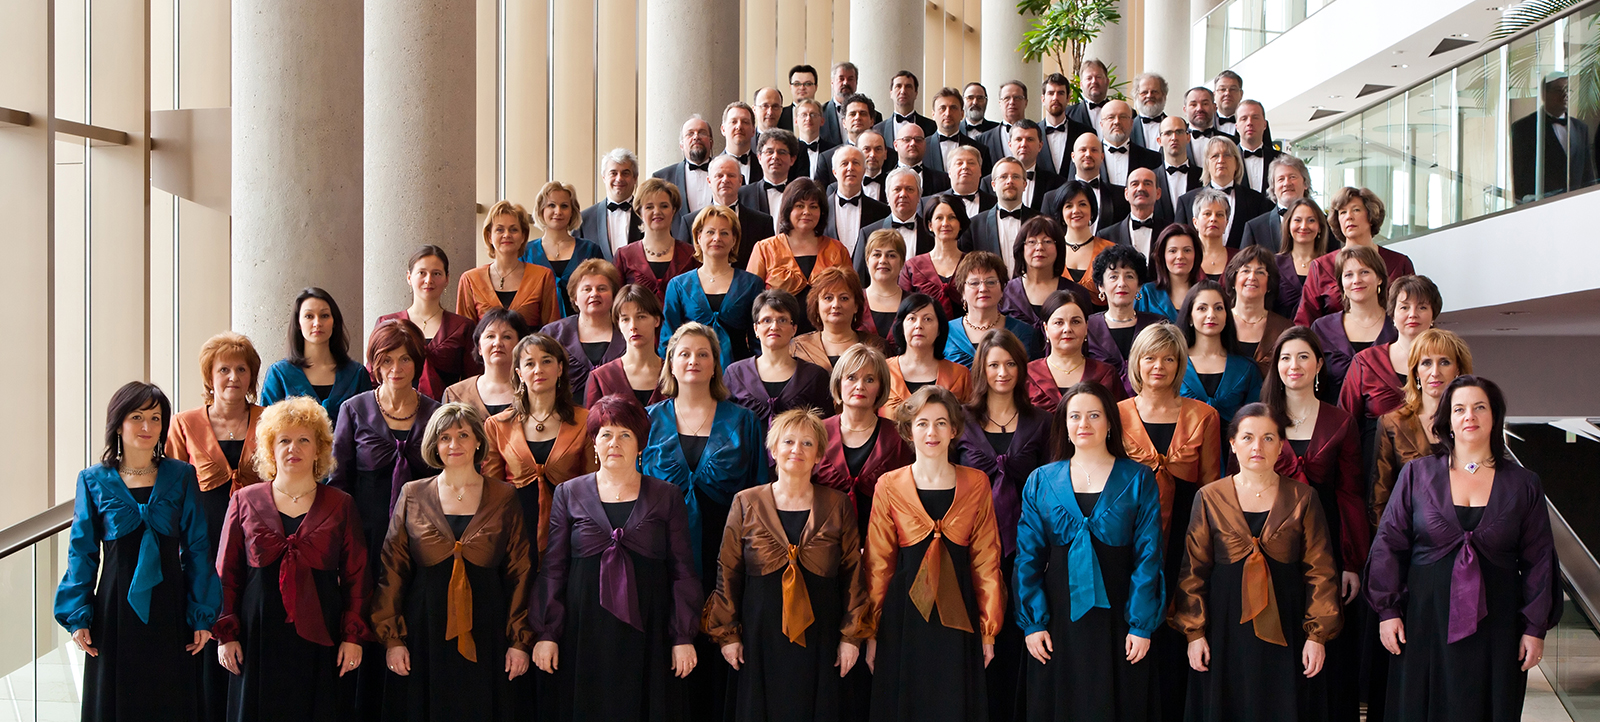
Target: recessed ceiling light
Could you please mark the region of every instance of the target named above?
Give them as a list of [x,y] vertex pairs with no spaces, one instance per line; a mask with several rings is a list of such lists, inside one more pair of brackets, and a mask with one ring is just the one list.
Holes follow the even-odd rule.
[[1398,55],[1402,54],[1406,51],[1400,50],[1396,50],[1392,52],[1394,53],[1392,54]]
[[1450,35],[1450,37],[1465,38],[1469,37],[1469,33],[1458,33]]
[[1486,11],[1495,12],[1503,11],[1505,7],[1497,6],[1493,6],[1485,8]]
[[1392,68],[1403,69],[1410,67],[1408,64],[1392,64],[1390,67]]
[[1332,94],[1328,96],[1328,98],[1333,99],[1338,99],[1342,97],[1341,95],[1336,94]]

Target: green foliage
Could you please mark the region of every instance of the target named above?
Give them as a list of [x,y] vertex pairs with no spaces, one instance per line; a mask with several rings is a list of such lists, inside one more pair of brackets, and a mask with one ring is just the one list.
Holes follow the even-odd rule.
[[1492,41],[1509,37],[1529,28],[1536,26],[1578,4],[1579,0],[1523,0],[1506,10],[1497,23],[1494,31],[1486,39]]
[[1026,61],[1037,62],[1045,58],[1053,58],[1068,76],[1076,78],[1079,74],[1085,48],[1107,25],[1116,24],[1122,19],[1117,9],[1116,0],[1019,0],[1016,5],[1019,14],[1035,16],[1018,49]]

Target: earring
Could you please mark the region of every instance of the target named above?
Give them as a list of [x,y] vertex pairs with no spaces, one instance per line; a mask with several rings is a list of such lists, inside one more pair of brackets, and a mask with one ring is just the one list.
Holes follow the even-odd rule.
[[123,459],[122,437],[121,437],[120,432],[116,434],[116,450],[115,459],[120,466]]
[[1415,382],[1415,386],[1418,390],[1422,390],[1422,385],[1419,377]]
[[1320,393],[1320,376],[1314,376],[1314,393]]

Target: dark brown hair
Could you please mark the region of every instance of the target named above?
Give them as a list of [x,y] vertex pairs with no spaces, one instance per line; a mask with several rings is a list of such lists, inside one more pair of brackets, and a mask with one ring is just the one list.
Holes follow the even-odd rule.
[[337,368],[342,368],[350,362],[349,342],[343,317],[338,304],[328,292],[318,287],[307,287],[296,297],[292,309],[292,314],[288,328],[288,340],[289,352],[286,359],[294,366],[304,369],[310,367],[310,362],[305,356],[305,340],[300,330],[299,319],[304,303],[309,300],[316,299],[324,301],[330,308],[334,326],[329,339],[329,349]]
[[1275,307],[1280,276],[1275,256],[1263,246],[1253,245],[1240,250],[1226,265],[1222,282],[1225,300],[1231,308],[1237,301],[1237,276],[1245,265],[1252,262],[1260,263],[1266,270],[1268,275],[1266,291],[1263,301],[1265,310],[1271,311]]
[[790,216],[795,205],[800,201],[809,200],[813,201],[818,205],[819,215],[814,231],[820,237],[827,224],[829,216],[829,205],[824,190],[810,178],[801,177],[789,182],[782,194],[779,211],[774,220],[774,229],[777,233],[786,234],[793,230]]
[[407,265],[408,273],[415,268],[416,264],[425,258],[432,257],[438,258],[443,265],[445,273],[448,275],[450,262],[447,254],[441,247],[431,244],[427,244],[420,247],[409,259]]
[[844,266],[836,266],[819,270],[810,278],[810,288],[806,300],[806,317],[815,329],[821,330],[823,326],[820,308],[820,299],[823,294],[842,291],[849,294],[855,300],[857,308],[851,323],[852,330],[860,326],[868,307],[859,276],[851,268]]
[[366,360],[367,369],[374,385],[381,385],[379,362],[385,354],[398,349],[404,350],[414,361],[413,379],[420,375],[422,366],[425,361],[425,343],[421,332],[415,324],[405,319],[395,318],[380,323],[372,332],[367,343]]
[[1050,460],[1057,461],[1071,459],[1076,451],[1067,428],[1068,401],[1079,395],[1092,395],[1100,401],[1109,424],[1106,442],[1107,450],[1116,458],[1127,458],[1124,444],[1120,411],[1109,390],[1096,381],[1081,381],[1064,391],[1054,413],[1050,433]]
[[1454,394],[1462,388],[1475,387],[1483,390],[1488,399],[1492,418],[1492,427],[1489,442],[1491,457],[1496,465],[1508,460],[1505,439],[1505,428],[1506,406],[1503,394],[1498,385],[1486,378],[1469,374],[1463,374],[1455,378],[1442,393],[1437,411],[1432,421],[1432,430],[1439,441],[1434,446],[1434,453],[1439,456],[1453,453],[1455,445],[1454,433],[1451,428],[1451,405]]
[[140,381],[131,381],[120,388],[113,394],[108,404],[104,440],[105,446],[100,463],[106,468],[117,469],[121,455],[121,427],[126,417],[135,412],[153,407],[159,410],[161,418],[161,428],[153,450],[153,460],[158,462],[164,454],[172,418],[171,403],[162,390],[156,385]]
[[570,363],[569,357],[561,343],[552,337],[536,332],[523,337],[512,350],[513,368],[513,410],[518,421],[524,421],[529,418],[531,407],[529,391],[522,381],[518,370],[524,354],[534,348],[549,354],[556,359],[560,367],[555,389],[554,411],[564,424],[575,424],[575,407],[568,370]]
[[[1187,279],[1191,289],[1203,277],[1202,264],[1204,257],[1204,247],[1199,241],[1198,231],[1191,225],[1175,223],[1166,227],[1158,236],[1151,248],[1148,264],[1150,272],[1149,277],[1154,279],[1154,285],[1164,291],[1170,290],[1170,275],[1165,263],[1165,253],[1172,238],[1183,236],[1189,238],[1194,250],[1194,260]],[[1184,299],[1171,299],[1180,305]],[[1097,276],[1095,281],[1099,284],[1103,280]]]
[[1065,231],[1061,224],[1053,218],[1043,215],[1038,215],[1023,222],[1016,237],[1010,240],[1012,249],[1013,265],[1019,278],[1026,274],[1026,261],[1025,240],[1033,236],[1044,235],[1051,241],[1057,250],[1056,260],[1053,266],[1053,275],[1060,276],[1064,275],[1066,259]]
[[970,372],[972,386],[971,403],[965,408],[969,418],[981,426],[988,421],[987,397],[990,391],[986,375],[987,359],[991,351],[998,349],[1010,354],[1017,365],[1017,378],[1011,395],[1018,413],[1025,413],[1034,408],[1028,397],[1027,388],[1029,358],[1019,339],[1010,331],[1002,327],[985,332],[975,350]]

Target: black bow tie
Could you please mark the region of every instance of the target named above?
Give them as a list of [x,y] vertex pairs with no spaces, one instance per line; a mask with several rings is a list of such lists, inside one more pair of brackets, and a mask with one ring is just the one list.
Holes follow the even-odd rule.
[[1090,188],[1098,190],[1101,186],[1101,181],[1098,177],[1090,180],[1077,179],[1081,182],[1089,186]]
[[1232,196],[1234,192],[1236,186],[1230,185],[1226,187],[1219,187],[1213,186],[1212,188],[1220,192]]
[[820,140],[809,142],[801,141],[800,143],[805,150],[811,152],[818,152],[819,148]]
[[1104,149],[1108,153],[1115,153],[1126,154],[1129,152],[1127,146],[1109,146]]
[[1280,217],[1285,213],[1287,209],[1282,206],[1278,206],[1275,210],[1276,215]]
[[903,115],[896,112],[893,116],[895,122],[908,123],[915,122],[915,114]]
[[881,173],[877,176],[865,176],[863,179],[863,186],[871,184],[882,184],[887,174],[885,173]]
[[1566,125],[1568,122],[1568,117],[1564,115],[1557,117],[1551,119],[1552,124],[1559,125]]
[[1242,155],[1245,158],[1257,157],[1258,158],[1264,158],[1265,145],[1263,147],[1253,151],[1241,149]]
[[959,135],[947,135],[940,133],[936,135],[935,143],[952,142],[958,142]]
[[625,211],[632,211],[631,202],[626,201],[622,202],[613,202],[607,201],[607,212],[620,210]]
[[1102,101],[1098,102],[1092,101],[1085,101],[1087,108],[1091,110],[1098,109],[1104,106],[1108,101]]
[[837,197],[837,202],[841,205],[859,206],[861,195],[858,193],[857,195],[847,198],[840,196]]
[[705,172],[708,170],[709,162],[697,164],[691,162],[685,161],[687,167],[687,171],[696,171]]
[[1188,174],[1192,167],[1188,164],[1184,164],[1177,166],[1166,166],[1165,169],[1169,175],[1184,174]]
[[1219,132],[1215,127],[1202,130],[1198,129],[1191,129],[1190,132],[1192,138],[1209,138],[1217,136]]
[[1216,119],[1216,125],[1231,123],[1235,123],[1236,122],[1234,117],[1228,117],[1218,116]]
[[1140,116],[1139,119],[1144,123],[1160,123],[1168,116],[1164,113],[1157,116],[1151,117]]
[[895,230],[906,229],[915,230],[915,220],[903,222],[895,221],[891,217],[890,222],[890,228]]
[[1028,181],[1033,181],[1035,178],[1035,171],[1029,170],[1025,172],[1027,182]]
[[1047,136],[1053,133],[1065,133],[1068,129],[1068,123],[1061,123],[1063,124],[1053,126],[1048,124],[1044,128],[1046,137]]
[[763,181],[763,187],[769,191],[776,191],[781,193],[785,190],[786,184],[775,184],[767,181]]
[[999,218],[1020,218],[1025,211],[1025,207],[1020,207],[1014,210],[996,209]]
[[924,167],[920,164],[916,164],[918,165],[906,166],[905,167],[920,175],[924,173]]
[[728,154],[742,165],[749,166],[751,162],[751,153],[749,152],[742,155],[736,155]]
[[1157,222],[1153,216],[1149,219],[1142,221],[1130,218],[1130,230],[1148,229],[1153,231],[1157,229]]
[[978,194],[974,193],[972,194],[953,194],[965,202],[974,202]]

